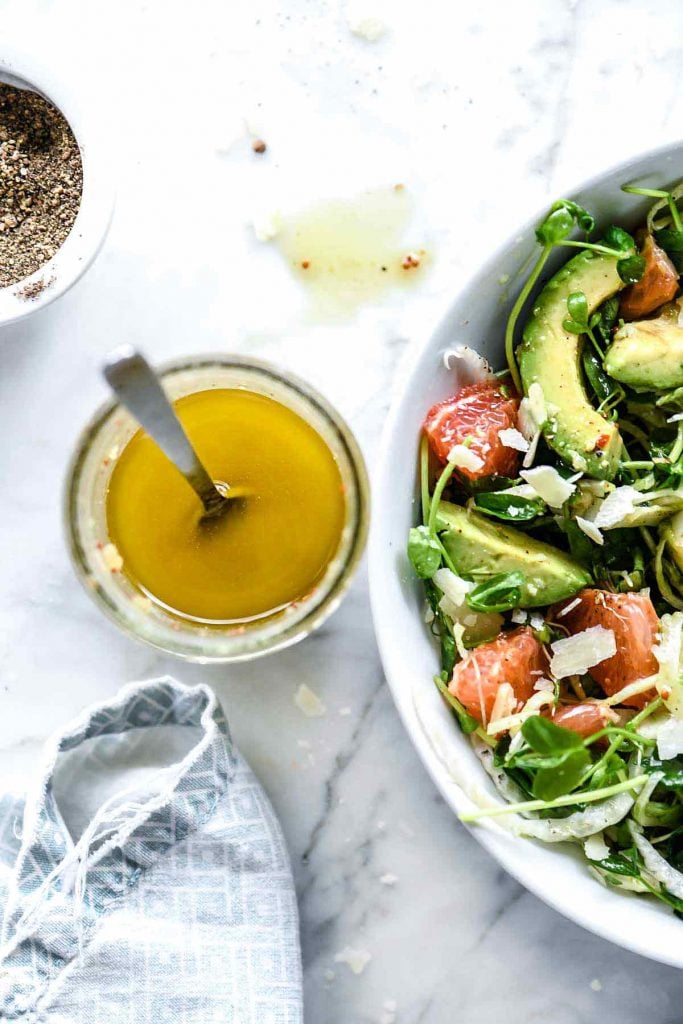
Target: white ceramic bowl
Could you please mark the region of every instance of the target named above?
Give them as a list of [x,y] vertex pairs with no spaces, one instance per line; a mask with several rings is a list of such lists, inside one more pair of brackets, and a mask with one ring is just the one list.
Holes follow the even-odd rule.
[[[500,800],[431,680],[439,668],[437,649],[423,621],[424,598],[421,583],[414,578],[404,554],[409,527],[417,520],[416,470],[420,425],[429,406],[452,393],[457,382],[453,370],[446,371],[441,357],[445,349],[462,342],[480,351],[497,367],[504,365],[503,336],[507,314],[522,282],[529,258],[537,250],[533,229],[546,211],[545,207],[504,245],[462,290],[439,325],[420,349],[395,401],[386,426],[374,496],[374,513],[370,543],[370,582],[374,622],[385,672],[401,717],[418,752],[441,793],[456,813],[475,806],[467,793],[477,788]],[[564,915],[605,938],[644,955],[672,965],[683,966],[683,923],[658,901],[606,889],[590,876],[580,850],[567,844],[551,846],[511,835],[492,822],[471,828],[474,835],[518,881]],[[658,187],[683,179],[683,142],[619,165],[567,195],[592,210],[602,227],[614,221],[629,227],[642,219],[649,202],[620,192],[620,184],[637,181]],[[572,254],[565,249],[557,250],[548,272],[553,271]],[[500,276],[510,274],[508,293],[501,302]]]
[[[13,52],[3,44],[0,60],[0,81],[41,94],[60,110],[71,127],[78,143],[83,165],[83,190],[80,208],[70,233],[54,257],[22,281],[0,289],[0,326],[18,320],[35,312],[65,293],[80,277],[94,260],[106,236],[113,208],[113,193],[109,163],[100,125],[106,121],[93,103],[92,90],[84,82],[59,75],[28,55]],[[40,280],[52,283],[32,299],[21,298],[17,290]]]

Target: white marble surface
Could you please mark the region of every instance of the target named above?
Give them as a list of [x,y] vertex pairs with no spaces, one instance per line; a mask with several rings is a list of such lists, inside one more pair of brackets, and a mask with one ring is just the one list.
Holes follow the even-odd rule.
[[[368,1024],[393,1019],[383,1003],[395,1000],[397,1024],[472,1024],[503,1019],[514,1024],[673,1023],[680,1020],[683,980],[676,972],[624,952],[580,930],[518,888],[452,818],[416,758],[393,709],[374,646],[364,572],[340,612],[318,635],[282,656],[243,667],[210,670],[176,664],[120,636],[90,602],[73,577],[62,540],[59,495],[65,464],[79,428],[103,396],[96,365],[113,344],[133,340],[158,359],[187,352],[234,349],[274,359],[312,379],[349,417],[372,463],[399,361],[485,252],[546,198],[625,155],[676,138],[682,121],[683,9],[675,0],[484,2],[468,7],[431,0],[361,6],[364,13],[378,9],[389,31],[373,44],[349,33],[344,6],[319,0],[256,0],[250,3],[172,0],[0,0],[0,38],[39,50],[101,100],[117,168],[118,208],[108,244],[92,271],[65,300],[0,336],[0,772],[21,777],[30,771],[45,736],[88,702],[111,694],[123,681],[169,670],[188,682],[206,678],[219,691],[239,744],[267,787],[288,836],[300,899],[308,1024]],[[254,240],[248,222],[260,209],[401,180],[413,190],[436,265],[419,290],[391,298],[345,324],[322,326],[309,318],[305,298],[272,249]],[[302,680],[319,692],[328,709],[321,719],[304,719],[291,698]],[[333,958],[346,945],[369,951],[373,958],[359,977]],[[255,158],[244,135],[243,119],[269,142],[267,155]],[[394,886],[380,884],[385,872],[398,876]]]

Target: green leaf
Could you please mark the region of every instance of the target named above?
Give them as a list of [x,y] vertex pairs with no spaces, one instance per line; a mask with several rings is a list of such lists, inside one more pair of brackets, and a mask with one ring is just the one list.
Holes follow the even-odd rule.
[[588,326],[588,305],[586,297],[583,292],[578,291],[570,294],[567,299],[567,308],[570,318],[578,324],[582,324]]
[[426,579],[424,584],[427,598],[434,615],[432,631],[439,639],[441,651],[441,663],[442,671],[446,674],[446,678],[450,678],[457,656],[457,651],[453,634],[444,612],[440,607],[441,592],[431,580]]
[[492,517],[506,521],[519,522],[532,520],[545,511],[545,504],[541,498],[528,499],[518,495],[507,495],[503,492],[489,492],[476,495],[475,504],[478,509]]
[[591,569],[593,563],[596,547],[577,525],[574,519],[570,518],[569,514],[566,514],[562,522],[562,528],[566,534],[569,545],[572,558],[586,568]]
[[683,810],[678,803],[674,804],[666,804],[660,801],[655,801],[649,800],[646,805],[645,812],[650,826],[665,826],[669,827],[680,824],[683,815]]
[[556,725],[550,720],[539,715],[535,715],[526,719],[522,726],[522,735],[531,748],[538,753],[551,756],[572,749],[583,748],[583,740],[576,732]]
[[677,271],[681,272],[683,269],[683,232],[674,229],[667,228],[655,231],[654,236],[657,243],[666,253],[673,263]]
[[664,776],[658,785],[664,789],[683,793],[683,757],[678,757],[662,762],[658,758],[654,757],[643,759],[642,768],[646,773],[663,772]]
[[466,711],[462,704],[450,692],[445,682],[442,678],[435,676],[434,681],[438,689],[454,711],[458,719],[461,728],[465,734],[469,734],[475,731],[479,726],[478,721]]
[[612,225],[606,229],[603,238],[604,244],[623,253],[634,252],[636,248],[634,238],[622,228]]
[[613,852],[606,858],[600,861],[589,861],[607,872],[628,877],[639,877],[641,872],[636,851],[634,847],[617,853]]
[[617,386],[605,372],[600,360],[594,350],[585,345],[582,352],[582,363],[585,375],[597,399],[599,405],[616,392]]
[[665,858],[675,869],[680,871],[683,867],[683,828],[677,827],[662,843],[658,844],[659,851]]
[[553,210],[536,230],[536,238],[542,245],[546,246],[553,245],[567,237],[570,233],[574,225],[574,218],[571,212],[565,208],[561,207]]
[[474,480],[468,482],[468,491],[476,495],[484,492],[499,491],[502,489],[514,486],[519,480],[502,476],[493,475],[489,477],[484,477]]
[[619,295],[617,294],[606,300],[600,308],[599,313],[599,321],[597,325],[597,330],[603,341],[607,344],[611,341],[611,337],[613,329],[617,321],[619,306]]
[[410,529],[407,550],[408,556],[418,576],[422,578],[431,578],[440,566],[442,555],[438,541],[430,533],[428,527],[421,525]]
[[521,589],[524,584],[524,577],[522,573],[517,571],[495,575],[474,587],[466,596],[466,600],[469,607],[476,611],[487,612],[500,612],[509,610],[518,606],[521,599]]
[[572,791],[580,782],[591,761],[589,752],[582,746],[581,747],[566,751],[563,755],[557,757],[554,764],[539,769],[535,777],[532,791],[535,798],[549,801]]
[[572,200],[560,199],[555,202],[551,208],[551,212],[561,211],[565,211],[570,214],[575,223],[587,234],[591,232],[595,226],[595,221],[591,214],[584,208]]
[[595,221],[592,215],[584,208],[573,201],[567,200],[559,200],[573,215],[579,227],[587,234],[591,232],[595,226]]
[[586,329],[586,325],[566,318],[563,322],[563,327],[567,332],[577,335],[585,333]]
[[636,283],[642,278],[645,268],[645,258],[639,255],[632,255],[617,261],[617,271],[622,281],[628,285]]

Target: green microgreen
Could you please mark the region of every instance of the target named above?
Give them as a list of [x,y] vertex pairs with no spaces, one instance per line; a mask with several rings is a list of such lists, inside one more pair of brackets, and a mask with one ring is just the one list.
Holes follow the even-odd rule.
[[522,588],[525,582],[523,573],[517,571],[494,575],[476,586],[467,594],[466,599],[468,606],[475,611],[486,612],[502,612],[518,607],[521,600]]
[[535,231],[536,238],[542,249],[512,308],[507,322],[505,336],[505,349],[507,364],[516,390],[522,394],[522,384],[514,353],[516,324],[523,308],[533,289],[553,248],[562,243],[577,225],[587,236],[594,227],[594,219],[590,213],[571,200],[560,200],[554,203],[546,217]]
[[540,498],[527,498],[514,494],[508,494],[504,491],[500,492],[492,491],[475,494],[474,503],[478,510],[493,518],[510,522],[526,522],[534,519],[543,514],[546,508],[545,502]]

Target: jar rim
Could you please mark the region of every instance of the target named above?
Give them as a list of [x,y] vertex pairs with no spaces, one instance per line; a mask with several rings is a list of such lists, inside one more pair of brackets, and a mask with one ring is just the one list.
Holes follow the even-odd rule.
[[[243,371],[257,380],[265,381],[291,395],[331,431],[347,469],[346,541],[330,562],[326,573],[310,595],[277,616],[246,628],[199,626],[159,612],[155,607],[153,616],[128,597],[124,601],[122,577],[97,571],[92,551],[84,539],[83,491],[88,460],[105,430],[122,407],[115,399],[108,399],[98,407],[79,435],[66,475],[63,504],[64,525],[68,549],[77,577],[100,609],[126,633],[158,649],[186,660],[202,663],[228,663],[248,660],[280,650],[297,642],[319,627],[339,605],[350,584],[366,543],[369,519],[369,483],[363,455],[350,427],[336,409],[311,385],[298,376],[267,361],[239,354],[209,353],[188,356],[167,361],[156,367],[161,381],[171,381],[174,376],[206,370]],[[242,386],[248,391],[250,385],[247,379]]]

